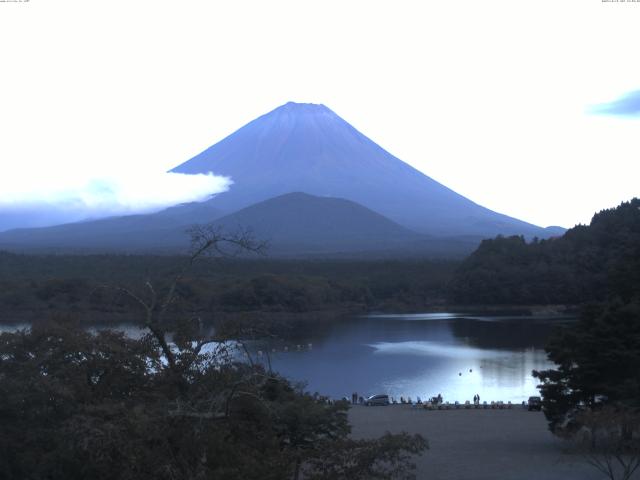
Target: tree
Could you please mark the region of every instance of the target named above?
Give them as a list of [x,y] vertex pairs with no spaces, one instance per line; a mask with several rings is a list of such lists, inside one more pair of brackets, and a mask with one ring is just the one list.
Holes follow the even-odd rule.
[[627,408],[605,406],[597,409],[591,409],[580,412],[577,419],[582,426],[580,434],[575,436],[574,440],[588,463],[611,480],[629,480],[640,466],[640,439],[638,435],[640,431],[640,414]]
[[158,291],[149,278],[144,283],[146,293],[137,293],[130,289],[122,287],[115,287],[120,291],[132,299],[142,308],[144,316],[141,325],[149,331],[162,353],[170,371],[180,373],[179,370],[190,368],[191,364],[206,345],[215,341],[214,337],[205,337],[201,335],[202,326],[198,318],[182,319],[178,325],[173,325],[174,340],[177,353],[168,345],[167,334],[172,325],[168,324],[166,316],[178,297],[177,289],[186,274],[201,257],[213,254],[224,257],[233,256],[242,253],[263,253],[267,244],[254,239],[249,231],[243,230],[230,234],[225,233],[221,228],[211,225],[195,225],[189,231],[191,238],[191,247],[186,259],[164,291]]
[[579,225],[569,230],[561,237],[527,243],[522,237],[499,237],[483,241],[475,252],[462,262],[450,284],[449,297],[453,303],[482,304],[513,304],[517,305],[548,304],[576,305],[596,301],[604,302],[615,296],[627,304],[640,294],[640,198],[635,198],[614,208],[596,213],[589,226]]
[[168,320],[167,313],[176,303],[180,282],[196,260],[211,252],[223,255],[246,251],[260,251],[262,245],[245,235],[228,235],[207,227],[193,231],[193,248],[174,278],[161,290],[148,279],[141,291],[119,286],[119,290],[142,309],[142,324],[149,332],[137,340],[106,330],[91,335],[78,322],[62,317],[51,323],[34,324],[29,331],[0,334],[0,476],[11,480],[28,478],[67,479],[255,479],[312,478],[317,479],[412,478],[410,456],[421,453],[428,446],[420,436],[388,435],[378,440],[350,441],[346,402],[329,403],[291,385],[288,381],[254,363],[239,361],[234,348],[243,344],[241,336],[205,335],[198,319]]
[[552,432],[576,443],[588,463],[612,480],[629,479],[640,466],[640,346],[640,303],[621,304],[617,301],[604,306],[593,306],[586,309],[577,325],[565,329],[554,337],[547,346],[548,358],[557,364],[558,368],[532,373],[543,382],[539,387],[543,398],[543,408]]
[[592,408],[606,398],[608,403],[619,405],[634,409],[640,408],[640,303],[635,302],[628,304],[612,303],[606,306],[593,306],[585,309],[578,323],[571,327],[564,329],[551,339],[546,348],[549,359],[559,366],[557,368],[544,371],[534,371],[533,375],[542,382],[539,388],[543,397],[543,407],[552,430],[566,421],[566,416],[580,408]]

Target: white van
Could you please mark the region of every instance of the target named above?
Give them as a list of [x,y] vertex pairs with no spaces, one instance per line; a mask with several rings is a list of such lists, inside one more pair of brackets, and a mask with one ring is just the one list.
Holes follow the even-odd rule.
[[384,394],[380,395],[374,395],[367,398],[364,403],[366,406],[370,406],[381,405],[381,406],[388,405],[390,404],[389,397],[388,395]]

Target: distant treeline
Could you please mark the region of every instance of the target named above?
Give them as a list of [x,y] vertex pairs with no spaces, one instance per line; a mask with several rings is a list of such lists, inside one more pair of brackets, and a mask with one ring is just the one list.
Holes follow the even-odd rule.
[[[175,312],[195,314],[208,318],[217,312],[271,312],[362,311],[376,309],[410,310],[444,302],[447,285],[458,262],[418,260],[378,261],[316,261],[257,259],[224,259],[206,258],[196,263],[178,285],[180,302],[175,305]],[[115,255],[22,255],[0,252],[0,321],[13,321],[63,313],[79,313],[84,319],[121,321],[137,314],[136,305],[118,289],[125,288],[145,294],[145,283],[148,279],[158,290],[169,284],[185,262],[185,258],[177,256]]]
[[597,213],[588,226],[580,225],[568,230],[564,236],[547,240],[534,240],[528,243],[521,237],[501,237],[483,241],[477,250],[460,265],[449,287],[449,301],[460,304],[580,304],[585,302],[604,301],[616,296],[626,303],[640,294],[640,200],[636,198],[617,207]]
[[[178,314],[195,314],[206,319],[221,313],[299,314],[307,312],[412,311],[446,305],[575,305],[618,297],[625,302],[640,294],[640,200],[635,199],[616,208],[597,213],[589,226],[578,225],[559,238],[527,242],[521,237],[500,237],[482,242],[478,249],[463,262],[440,260],[289,260],[258,257],[252,259],[206,258],[195,263],[178,286],[180,301],[173,310]],[[119,293],[119,287],[142,292],[147,279],[157,288],[167,287],[184,264],[185,256],[123,255],[29,255],[0,252],[0,322],[19,321],[67,313],[77,314],[87,321],[124,321],[139,313],[130,298]]]

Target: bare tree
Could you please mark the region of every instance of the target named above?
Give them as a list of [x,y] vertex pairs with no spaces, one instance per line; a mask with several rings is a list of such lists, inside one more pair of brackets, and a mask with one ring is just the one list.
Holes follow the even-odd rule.
[[[116,289],[133,300],[142,308],[143,314],[142,325],[158,345],[166,362],[165,366],[181,391],[186,393],[188,380],[194,373],[192,369],[203,367],[203,363],[214,360],[218,365],[232,360],[232,349],[225,340],[205,332],[200,317],[182,317],[176,322],[168,320],[167,315],[171,308],[179,298],[178,287],[197,261],[205,257],[224,258],[234,257],[243,254],[263,254],[267,246],[265,242],[256,240],[249,230],[239,230],[229,233],[218,227],[211,225],[197,225],[188,230],[191,237],[191,246],[185,259],[167,286],[161,289],[156,287],[148,277],[141,292],[137,292],[130,288],[120,286]],[[238,396],[252,396],[253,385],[265,381],[252,369],[250,373],[241,377],[235,384],[226,386],[221,390],[212,391],[197,398],[181,396],[176,397],[174,408],[168,413],[172,416],[196,418],[202,420],[224,419],[228,417],[232,400]],[[236,341],[236,345],[248,352],[245,345]],[[209,345],[207,354],[202,350]]]
[[[222,228],[214,225],[195,225],[187,231],[191,237],[191,245],[186,259],[167,287],[160,292],[148,277],[145,281],[143,293],[136,293],[131,289],[119,286],[118,290],[136,302],[144,311],[143,325],[151,334],[159,346],[167,362],[168,367],[173,370],[178,366],[177,357],[166,339],[169,328],[166,322],[167,312],[177,299],[177,289],[187,272],[192,269],[195,262],[206,256],[223,257],[233,257],[245,253],[263,254],[267,246],[266,242],[256,240],[249,230],[240,230],[230,233],[225,232]],[[192,360],[200,354],[204,346],[215,341],[214,337],[202,335],[200,319],[196,318],[189,322],[185,321],[181,323],[182,336],[177,340],[195,341],[195,345],[191,344],[187,356]]]
[[640,413],[635,410],[619,406],[608,405],[595,409],[589,409],[576,416],[576,420],[582,427],[573,434],[572,439],[583,455],[586,462],[611,480],[629,480],[640,467]]

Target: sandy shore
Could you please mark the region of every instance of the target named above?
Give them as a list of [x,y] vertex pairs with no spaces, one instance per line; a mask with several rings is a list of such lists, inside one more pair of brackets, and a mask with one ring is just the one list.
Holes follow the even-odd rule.
[[431,448],[416,460],[418,479],[441,480],[596,480],[604,478],[592,467],[587,465],[580,455],[565,452],[567,446],[548,432],[544,415],[539,412],[529,412],[519,407],[511,410],[466,410],[428,411],[404,405],[373,407],[355,406],[350,409],[349,416],[355,438],[367,438],[381,435],[386,431],[397,433],[403,431],[422,434],[429,442]]

